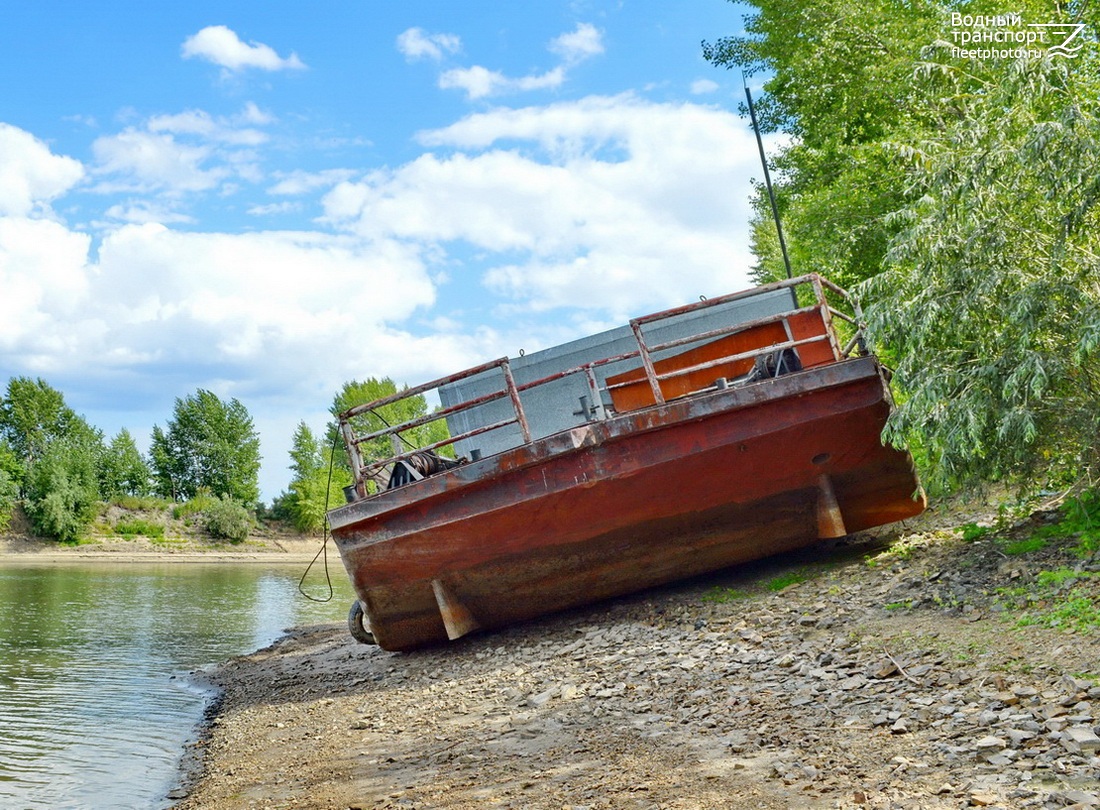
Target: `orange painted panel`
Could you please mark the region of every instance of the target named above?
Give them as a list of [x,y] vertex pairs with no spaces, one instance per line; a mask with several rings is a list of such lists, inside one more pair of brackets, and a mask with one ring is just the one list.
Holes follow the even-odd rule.
[[[787,333],[781,321],[753,327],[718,339],[654,363],[658,375],[788,341]],[[660,385],[665,400],[671,400],[708,387],[721,377],[732,379],[748,373],[753,368],[754,358],[748,358],[661,380]],[[606,378],[614,408],[620,413],[654,405],[655,401],[643,368],[639,368]],[[610,388],[615,384],[629,383],[622,388]]]
[[[796,314],[787,318],[793,341],[804,340],[811,337],[828,335],[820,311],[814,311]],[[835,362],[831,343],[827,340],[808,344],[797,347],[797,351],[803,368],[810,368]]]

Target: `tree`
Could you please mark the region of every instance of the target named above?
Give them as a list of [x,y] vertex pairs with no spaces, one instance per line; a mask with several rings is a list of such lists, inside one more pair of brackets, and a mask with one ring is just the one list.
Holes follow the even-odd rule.
[[225,403],[210,391],[199,389],[195,394],[184,399],[176,399],[173,416],[167,423],[166,430],[154,425],[150,451],[156,489],[161,494],[179,501],[194,497],[202,488],[214,495],[232,498],[248,506],[255,504],[259,497],[258,474],[260,463],[259,438],[247,409],[235,398]]
[[[754,100],[764,132],[784,132],[791,136],[790,144],[774,157],[776,189],[795,274],[820,271],[841,285],[850,285],[879,272],[894,228],[885,216],[907,201],[904,167],[881,145],[921,112],[913,106],[912,72],[922,49],[942,34],[943,7],[928,0],[873,0],[869,3],[850,0],[757,0],[745,21],[745,34],[702,44],[705,59],[718,66],[742,69],[748,76],[770,72],[763,96]],[[758,261],[755,275],[761,283],[786,276],[769,207],[760,188],[754,201],[753,245]]]
[[24,469],[22,462],[10,445],[6,438],[0,437],[0,472],[6,475],[8,479],[17,485],[23,479]]
[[143,496],[149,494],[151,473],[149,466],[138,449],[132,435],[124,427],[111,441],[104,452],[99,469],[100,493],[106,498],[127,495]]
[[94,445],[102,442],[102,434],[66,405],[63,394],[40,378],[33,380],[26,377],[16,377],[9,380],[5,396],[0,401],[0,438],[6,440],[10,448],[25,467],[31,465],[42,454],[49,443],[59,439],[69,439],[82,443]]
[[[320,531],[324,525],[326,509],[333,508],[343,502],[342,487],[351,483],[344,454],[339,447],[327,446],[316,438],[312,431],[303,421],[296,428],[290,453],[293,475],[286,498],[285,505],[294,524],[301,531]],[[334,463],[330,463],[330,452],[335,454]]]
[[[935,6],[925,1],[877,0],[870,5],[842,0],[758,0],[744,35],[703,46],[713,64],[772,71],[761,105],[765,129],[789,132],[794,139],[778,158],[780,200],[798,271],[819,270],[848,287],[857,282],[875,346],[895,364],[899,406],[887,426],[887,439],[920,443],[931,465],[923,474],[949,483],[1009,478],[1033,484],[1078,482],[1095,487],[1100,465],[1100,411],[1097,407],[1100,335],[1100,250],[1096,204],[1100,191],[1098,51],[1093,41],[1072,57],[1041,48],[1030,54],[971,56],[951,52],[960,32],[952,20],[972,13],[982,20],[969,33],[1028,32],[1031,24],[1087,24],[1087,3],[1054,5],[1025,0],[999,19],[979,2]],[[781,264],[759,214],[753,239],[762,277],[775,277]]]
[[67,542],[76,542],[94,519],[99,496],[96,478],[96,458],[94,446],[78,441],[58,439],[47,444],[28,468],[26,488],[25,509],[35,533]]
[[873,336],[898,358],[895,378],[904,395],[888,426],[887,437],[897,442],[916,435],[931,452],[937,477],[956,482],[1014,477],[1025,482],[1096,485],[1100,469],[1100,147],[1100,59],[1094,46],[1072,59],[1050,57],[961,65],[940,48],[917,74],[922,103],[941,126],[897,147],[908,160],[913,201],[894,217],[901,229],[889,248],[887,272],[863,285],[873,303],[867,312]]
[[22,466],[8,445],[6,439],[0,439],[0,531],[6,530],[10,524],[11,517],[19,494],[19,486],[18,481],[22,479]]
[[[361,436],[427,415],[428,407],[424,395],[417,395],[353,417],[352,425],[357,434]],[[393,441],[386,437],[379,437],[360,445],[360,451],[366,461],[390,457],[406,449],[418,448],[442,439],[448,435],[445,421],[438,420],[402,432],[398,440],[401,450],[396,450]],[[395,394],[399,391],[391,378],[368,378],[364,381],[348,381],[335,396],[330,411],[334,417],[356,406]],[[328,441],[338,440],[338,423],[334,420],[329,426]]]

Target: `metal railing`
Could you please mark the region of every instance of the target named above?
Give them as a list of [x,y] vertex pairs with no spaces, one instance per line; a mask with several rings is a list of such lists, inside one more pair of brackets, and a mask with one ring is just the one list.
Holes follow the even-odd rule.
[[[592,405],[592,416],[599,418],[607,416],[602,392],[637,384],[636,380],[601,386],[595,370],[610,364],[638,359],[656,405],[667,402],[660,382],[787,349],[792,349],[827,341],[834,363],[851,356],[856,349],[860,355],[868,353],[862,335],[862,312],[857,301],[843,289],[817,274],[809,274],[633,319],[629,322],[638,348],[579,365],[521,384],[516,383],[509,358],[503,357],[457,373],[440,378],[352,408],[339,415],[339,424],[355,479],[355,490],[360,498],[371,494],[367,484],[386,468],[421,453],[434,451],[482,434],[516,425],[524,445],[533,439],[520,394],[575,374],[584,374]],[[791,288],[796,297],[801,287],[809,303],[791,310],[658,343],[646,340],[645,327],[685,314],[749,298],[785,288]],[[655,356],[678,348],[731,335],[768,324],[781,322],[798,315],[817,312],[821,317],[825,333],[795,340],[788,331],[788,340],[659,373]],[[352,420],[367,413],[377,416],[379,409],[476,376],[497,371],[501,374],[501,389],[444,407],[413,419],[357,435]],[[507,399],[511,405],[511,415],[385,458],[365,460],[361,445],[385,436],[402,438],[403,433],[486,404]],[[834,320],[844,321],[851,335],[842,347]],[[847,312],[833,307],[828,298],[830,293],[849,307]]]

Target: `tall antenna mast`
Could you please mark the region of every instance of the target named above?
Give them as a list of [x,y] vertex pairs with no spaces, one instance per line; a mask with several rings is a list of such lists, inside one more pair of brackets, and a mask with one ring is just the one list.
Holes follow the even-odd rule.
[[771,181],[761,135],[757,120],[751,94],[746,81],[744,87],[751,119],[758,146],[759,152],[764,174],[765,182],[777,231],[781,251],[788,279],[793,277],[792,271],[775,196]]

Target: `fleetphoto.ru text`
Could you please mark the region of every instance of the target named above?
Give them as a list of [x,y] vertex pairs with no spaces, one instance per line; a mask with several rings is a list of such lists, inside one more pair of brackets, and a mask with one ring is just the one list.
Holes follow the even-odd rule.
[[951,16],[951,56],[959,58],[992,59],[1040,58],[1044,56],[1074,58],[1084,45],[1082,33],[1086,25],[1079,23],[1025,23],[1019,14],[972,15],[953,12]]

